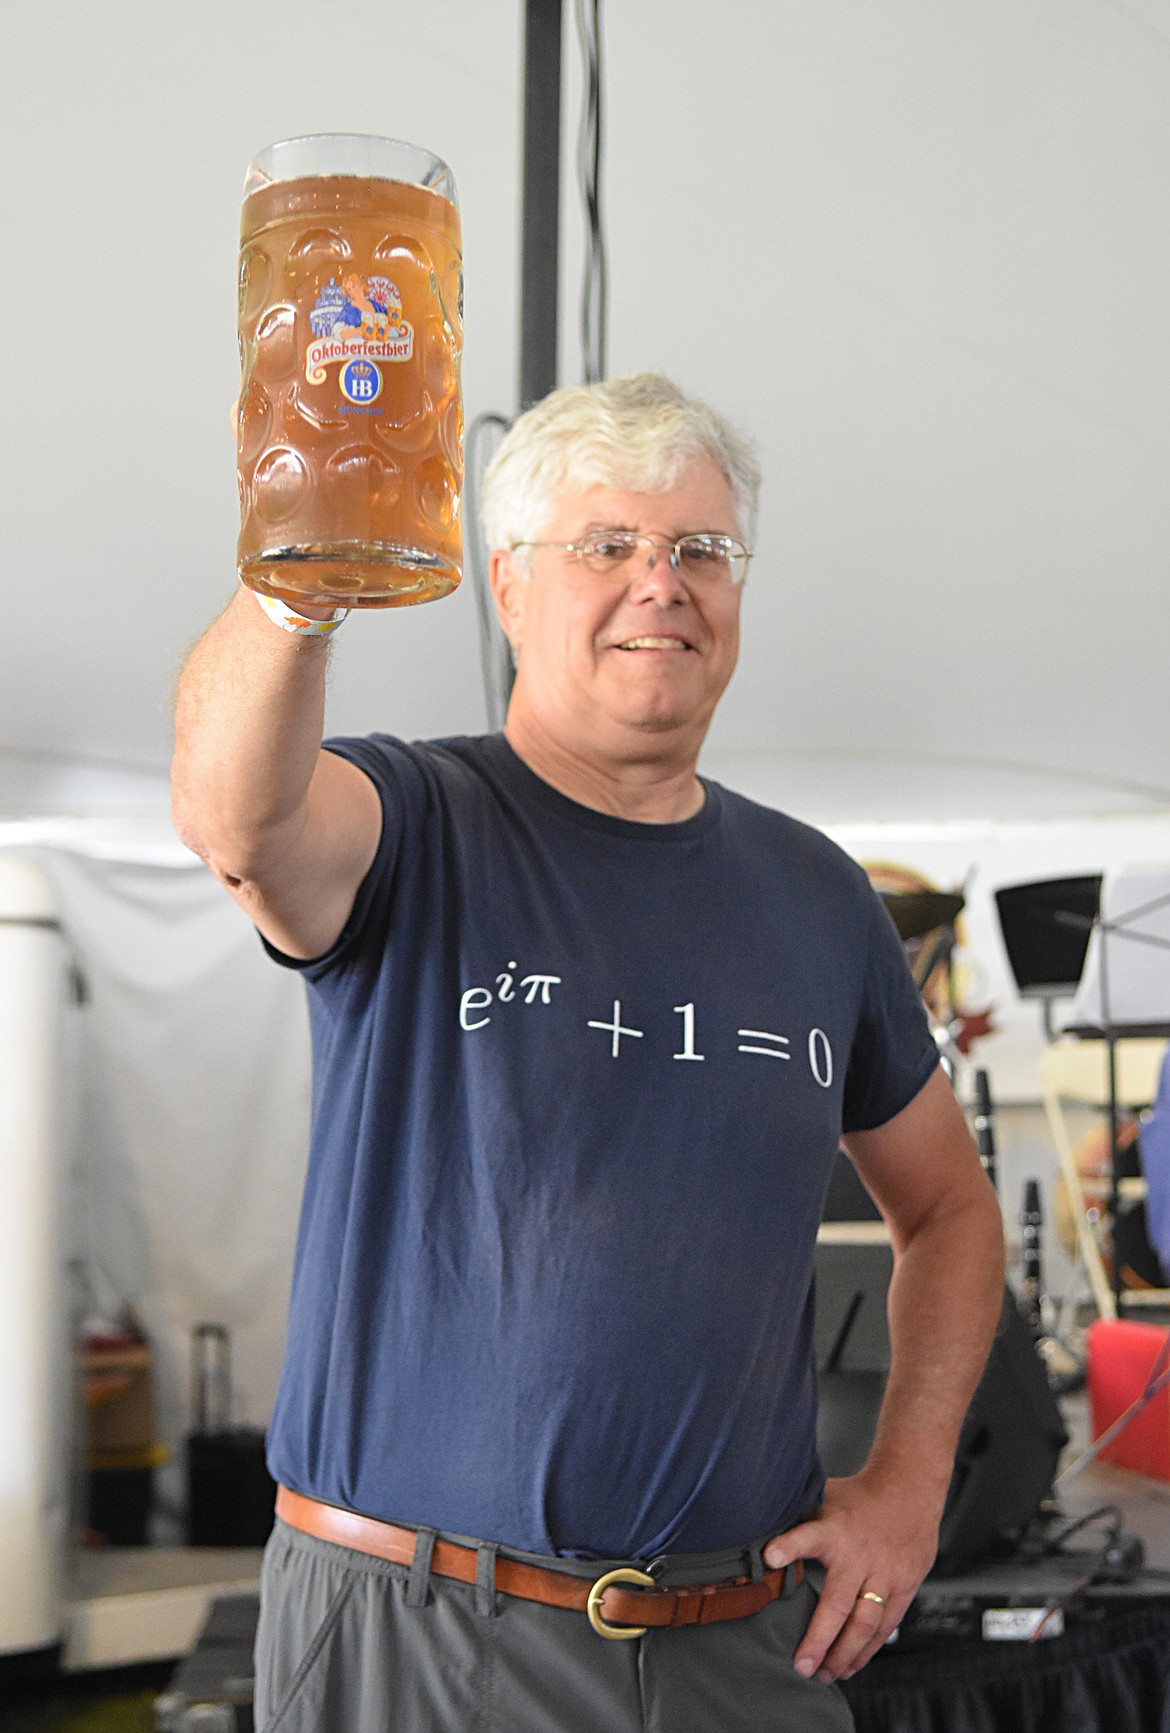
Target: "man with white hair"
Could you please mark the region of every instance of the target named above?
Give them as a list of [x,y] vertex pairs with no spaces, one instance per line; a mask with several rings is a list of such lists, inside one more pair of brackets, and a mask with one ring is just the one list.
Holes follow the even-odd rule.
[[[410,744],[383,735],[322,743],[326,632],[272,615],[241,590],[188,659],[177,700],[175,823],[256,923],[271,953],[307,980],[315,1051],[312,1145],[294,1273],[287,1358],[268,1441],[280,1517],[266,1556],[257,1658],[257,1728],[704,1733],[849,1727],[837,1680],[858,1670],[893,1630],[932,1563],[957,1435],[1000,1310],[1003,1285],[999,1211],[945,1077],[892,926],[860,869],[817,832],[697,776],[697,755],[734,665],[759,476],[750,448],[719,416],[653,374],[555,393],[518,420],[493,460],[482,491],[494,597],[517,667],[504,734]],[[896,1262],[890,1295],[892,1369],[871,1457],[857,1476],[826,1482],[816,1455],[812,1256],[830,1167],[842,1139],[888,1221]]]

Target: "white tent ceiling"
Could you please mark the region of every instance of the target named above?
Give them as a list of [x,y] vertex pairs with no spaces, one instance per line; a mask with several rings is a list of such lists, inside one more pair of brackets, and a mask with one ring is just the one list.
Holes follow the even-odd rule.
[[[1170,730],[1166,701],[1170,423],[1170,0],[723,0],[611,0],[604,10],[610,371],[663,368],[720,406],[760,441],[767,479],[741,666],[709,745],[707,768],[751,793],[823,822],[1147,813],[1170,808]],[[465,223],[467,416],[516,407],[521,0],[335,1],[212,0],[185,10],[142,0],[45,0],[5,15],[4,335],[6,640],[0,695],[0,815],[157,806],[169,747],[169,690],[182,652],[231,591],[237,511],[227,407],[235,391],[234,262],[240,181],[250,154],[274,138],[316,129],[385,132],[433,145],[456,170]],[[468,585],[449,602],[350,622],[336,653],[330,726],[416,735],[478,730],[486,722]],[[566,3],[562,379],[580,376],[577,306],[584,243],[571,172],[581,70]]]

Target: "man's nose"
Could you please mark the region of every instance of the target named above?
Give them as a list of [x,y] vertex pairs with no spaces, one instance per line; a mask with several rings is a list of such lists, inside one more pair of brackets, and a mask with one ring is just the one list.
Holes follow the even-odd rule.
[[686,588],[672,562],[672,549],[666,545],[654,543],[645,550],[646,558],[644,566],[638,565],[632,588],[640,591],[657,592],[674,597],[681,593],[685,598]]

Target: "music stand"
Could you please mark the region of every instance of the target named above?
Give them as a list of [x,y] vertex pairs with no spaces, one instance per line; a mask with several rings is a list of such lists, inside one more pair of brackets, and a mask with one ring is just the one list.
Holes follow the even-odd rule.
[[[1055,1000],[1073,997],[1081,980],[1092,925],[1099,911],[1102,874],[1094,874],[1003,887],[994,894],[1009,965],[1022,998],[1042,1001],[1045,1036],[1051,1043],[1056,1037],[1052,1019]],[[1075,917],[1072,925],[1065,917]]]
[[[1099,912],[1087,925],[1089,934],[1085,964],[1067,1032],[1083,1039],[1104,1040],[1108,1058],[1109,1118],[1112,1174],[1110,1198],[1111,1219],[1117,1223],[1120,1204],[1116,1046],[1122,1038],[1170,1038],[1170,865],[1127,869],[1104,879]],[[1122,1317],[1120,1259],[1113,1258],[1114,1299]],[[1065,911],[1059,918],[1068,928],[1085,931],[1084,917]]]

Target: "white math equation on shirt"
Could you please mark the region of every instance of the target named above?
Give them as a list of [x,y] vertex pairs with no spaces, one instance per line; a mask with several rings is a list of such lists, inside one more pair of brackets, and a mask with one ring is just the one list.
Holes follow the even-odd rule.
[[[517,964],[513,961],[495,977],[495,987],[473,986],[462,992],[459,1003],[459,1028],[471,1035],[493,1023],[500,1007],[551,1006],[554,989],[562,985],[562,976],[549,973],[516,974]],[[819,1086],[828,1090],[833,1084],[834,1060],[830,1039],[823,1029],[812,1027],[802,1045],[798,1039],[794,1056],[792,1036],[753,1028],[737,1028],[737,1053],[790,1063],[795,1056],[806,1058],[811,1075]],[[608,1015],[585,1019],[585,1027],[607,1038],[612,1059],[619,1059],[625,1042],[644,1040],[647,1031],[623,1019],[621,999],[614,999]],[[673,1062],[704,1062],[708,1056],[697,1047],[696,1009],[693,1001],[671,1007],[671,1014],[681,1021],[673,1026],[679,1049],[671,1054]]]

